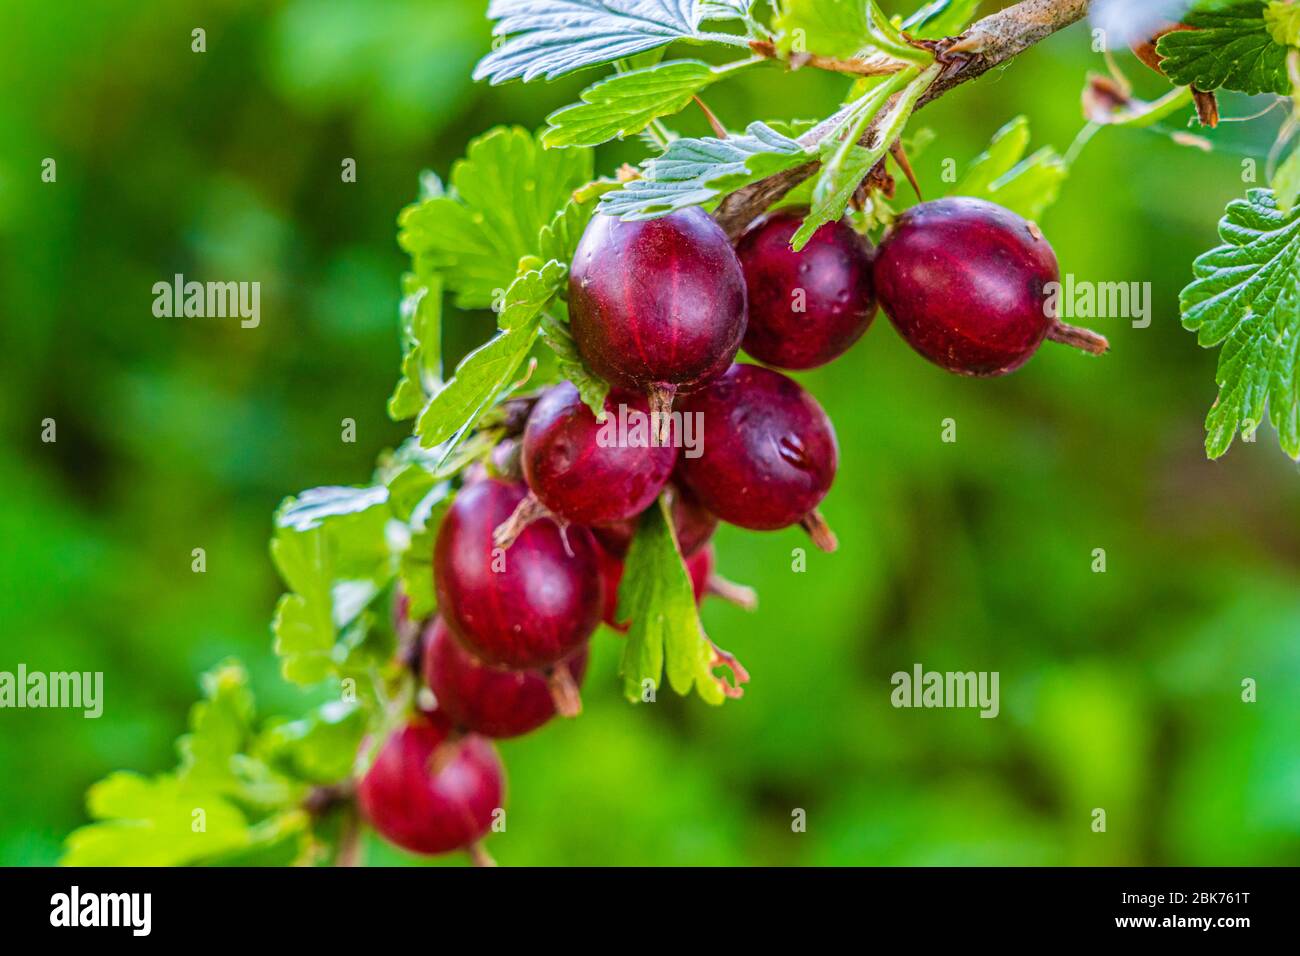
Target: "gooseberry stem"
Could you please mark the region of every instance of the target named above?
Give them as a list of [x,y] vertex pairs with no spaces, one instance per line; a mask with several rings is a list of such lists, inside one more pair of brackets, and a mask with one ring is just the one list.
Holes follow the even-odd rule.
[[1063,323],[1056,321],[1048,331],[1047,339],[1076,348],[1094,355],[1101,355],[1106,353],[1110,347],[1106,337],[1092,330]]

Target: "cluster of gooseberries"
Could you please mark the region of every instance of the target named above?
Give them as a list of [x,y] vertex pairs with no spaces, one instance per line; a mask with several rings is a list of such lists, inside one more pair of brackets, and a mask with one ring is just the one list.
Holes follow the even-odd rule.
[[[652,423],[642,442],[602,442],[601,425],[570,382],[551,386],[533,402],[521,433],[489,467],[469,471],[438,532],[433,558],[438,615],[422,625],[421,673],[436,703],[386,740],[358,789],[361,809],[384,836],[410,851],[431,854],[478,846],[503,800],[503,770],[489,739],[532,732],[557,714],[577,714],[589,639],[601,621],[622,632],[616,594],[639,516],[667,494],[676,541],[699,601],[709,590],[746,601],[745,591],[714,576],[711,537],[719,521],[758,531],[801,525],[824,551],[835,549],[835,538],[817,509],[835,476],[838,454],[834,426],[813,396],[780,371],[818,368],[844,353],[867,331],[880,304],[903,338],[920,354],[953,373],[991,377],[1018,369],[1048,337],[1094,351],[1105,350],[1101,336],[1061,324],[1050,312],[1051,284],[1060,280],[1056,256],[1036,225],[982,199],[950,198],[917,205],[897,218],[877,250],[844,220],[824,224],[798,253],[790,245],[806,210],[780,210],[758,219],[734,246],[706,211],[693,207],[645,222],[595,216],[578,245],[570,273],[568,295],[573,339],[587,367],[611,385],[604,411],[637,410]],[[695,416],[703,431],[698,455],[680,453],[673,440],[674,411]],[[740,347],[763,365],[734,363]],[[737,694],[745,672],[730,660]]]

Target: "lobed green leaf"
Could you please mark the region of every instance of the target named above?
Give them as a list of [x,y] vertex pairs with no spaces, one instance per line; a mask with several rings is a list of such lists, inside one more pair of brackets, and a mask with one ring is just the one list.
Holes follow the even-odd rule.
[[135,865],[170,866],[214,861],[305,830],[307,817],[296,809],[305,788],[252,754],[254,704],[245,669],[236,662],[227,660],[201,678],[204,698],[191,709],[190,732],[179,740],[180,764],[176,772],[149,778],[130,772],[115,773],[92,786],[87,795],[88,812],[96,822],[75,831],[67,838],[64,866]]
[[287,680],[301,684],[316,683],[332,675],[345,653],[344,638],[357,639],[346,630],[359,623],[367,604],[392,578],[394,571],[386,531],[390,513],[386,488],[317,488],[284,502],[276,515],[276,533],[271,545],[272,558],[289,589],[277,605],[273,623],[276,653],[281,657],[282,671]]
[[1300,207],[1283,213],[1270,189],[1253,189],[1246,198],[1229,203],[1219,228],[1223,244],[1199,257],[1194,264],[1195,280],[1180,294],[1184,327],[1197,332],[1199,343],[1205,347],[1222,346],[1215,380],[1220,388],[1219,397],[1207,417],[1206,451],[1212,459],[1226,453],[1238,431],[1251,438],[1266,413],[1278,432],[1281,446],[1293,459],[1300,455]]
[[1254,95],[1265,92],[1288,94],[1291,88],[1286,66],[1286,57],[1291,48],[1275,38],[1268,14],[1269,6],[1264,0],[1216,0],[1196,6],[1182,21],[1195,29],[1174,31],[1161,36],[1156,49],[1162,58],[1161,69],[1177,85],[1191,85],[1206,91],[1225,88]]
[[919,9],[903,22],[902,29],[914,37],[925,39],[937,39],[960,34],[971,21],[979,7],[981,0],[934,0]]
[[542,313],[563,286],[568,267],[562,262],[550,260],[539,268],[522,271],[509,285],[497,320],[501,331],[491,340],[468,354],[457,367],[454,377],[431,400],[417,421],[416,432],[425,448],[442,445],[444,460],[487,411],[509,387],[538,338]]
[[453,166],[450,192],[429,197],[404,209],[399,218],[399,243],[414,259],[417,274],[439,271],[459,308],[487,308],[495,305],[516,277],[521,259],[538,254],[539,234],[576,190],[592,179],[592,152],[586,149],[547,150],[524,129],[498,127],[472,141],[465,157]]
[[686,695],[693,690],[706,702],[717,705],[725,699],[722,681],[713,671],[714,648],[704,632],[688,574],[680,554],[665,501],[661,498],[658,505],[645,510],[627,556],[619,595],[617,616],[619,621],[631,621],[621,665],[626,698],[633,701],[641,700],[646,681],[657,690],[666,669],[669,684],[677,694]]
[[643,176],[602,197],[599,207],[601,213],[625,219],[653,218],[688,206],[713,204],[725,194],[766,177],[809,161],[813,158],[799,142],[774,130],[762,122],[753,122],[743,135],[720,139],[712,137],[677,139],[662,155],[643,164]]
[[707,41],[743,45],[743,38],[700,32],[699,25],[704,20],[735,17],[742,5],[734,0],[699,5],[695,0],[491,0],[487,15],[497,22],[493,34],[506,39],[480,61],[473,74],[476,81],[485,79],[494,84],[521,77],[526,82],[542,77],[548,80],[583,68],[626,58],[681,40]]
[[614,75],[589,87],[580,94],[583,102],[555,111],[547,117],[548,127],[541,136],[546,147],[594,146],[641,132],[655,119],[674,114],[685,108],[696,94],[724,75],[703,62],[686,60],[664,63],[644,69]]
[[995,133],[987,150],[975,158],[963,177],[948,191],[948,195],[972,196],[997,203],[1030,220],[1038,220],[1057,197],[1069,170],[1061,156],[1052,147],[1044,147],[1026,158],[1025,153],[1031,140],[1027,117],[1019,116],[1010,121]]
[[441,340],[442,298],[443,284],[440,275],[433,273],[422,278],[410,273],[403,277],[403,296],[400,307],[403,357],[401,363],[401,376],[387,405],[388,415],[395,421],[413,418],[422,410],[430,395],[439,390],[442,384]]
[[609,384],[588,369],[572,338],[567,311],[558,301],[550,312],[543,319],[541,329],[542,338],[555,353],[561,375],[575,385],[581,398],[598,420],[604,420],[606,399],[610,389]]

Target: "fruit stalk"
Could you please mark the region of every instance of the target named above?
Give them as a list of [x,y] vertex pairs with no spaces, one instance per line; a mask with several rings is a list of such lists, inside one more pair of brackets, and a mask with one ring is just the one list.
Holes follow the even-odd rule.
[[1109,343],[1105,336],[1089,329],[1070,325],[1057,321],[1048,331],[1047,338],[1055,342],[1071,346],[1094,355],[1103,355],[1109,350]]
[[582,707],[579,689],[566,662],[561,662],[554,667],[548,677],[548,688],[557,713],[565,718],[572,718],[580,715]]

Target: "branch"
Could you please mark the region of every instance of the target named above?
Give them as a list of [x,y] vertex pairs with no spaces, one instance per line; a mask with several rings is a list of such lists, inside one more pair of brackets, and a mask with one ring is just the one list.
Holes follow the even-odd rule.
[[[943,70],[917,103],[918,109],[953,88],[977,77],[1011,59],[1057,31],[1083,18],[1088,8],[1088,0],[1022,0],[1015,4],[980,20],[959,36],[933,42],[932,49]],[[735,238],[764,210],[817,171],[821,163],[814,161],[767,178],[736,191],[725,198],[714,216],[730,237]],[[834,130],[851,105],[818,124],[798,139],[803,146],[814,146]],[[874,123],[864,133],[860,142],[867,146],[875,135]],[[888,114],[887,105],[880,114]]]
[[[858,76],[881,76],[890,75],[908,67],[910,63],[880,55],[867,58],[839,58],[807,53],[792,53],[787,61],[791,69],[799,69],[807,66],[823,70]],[[777,60],[781,58],[774,43],[767,40],[753,40],[748,44],[754,53],[763,58]]]

